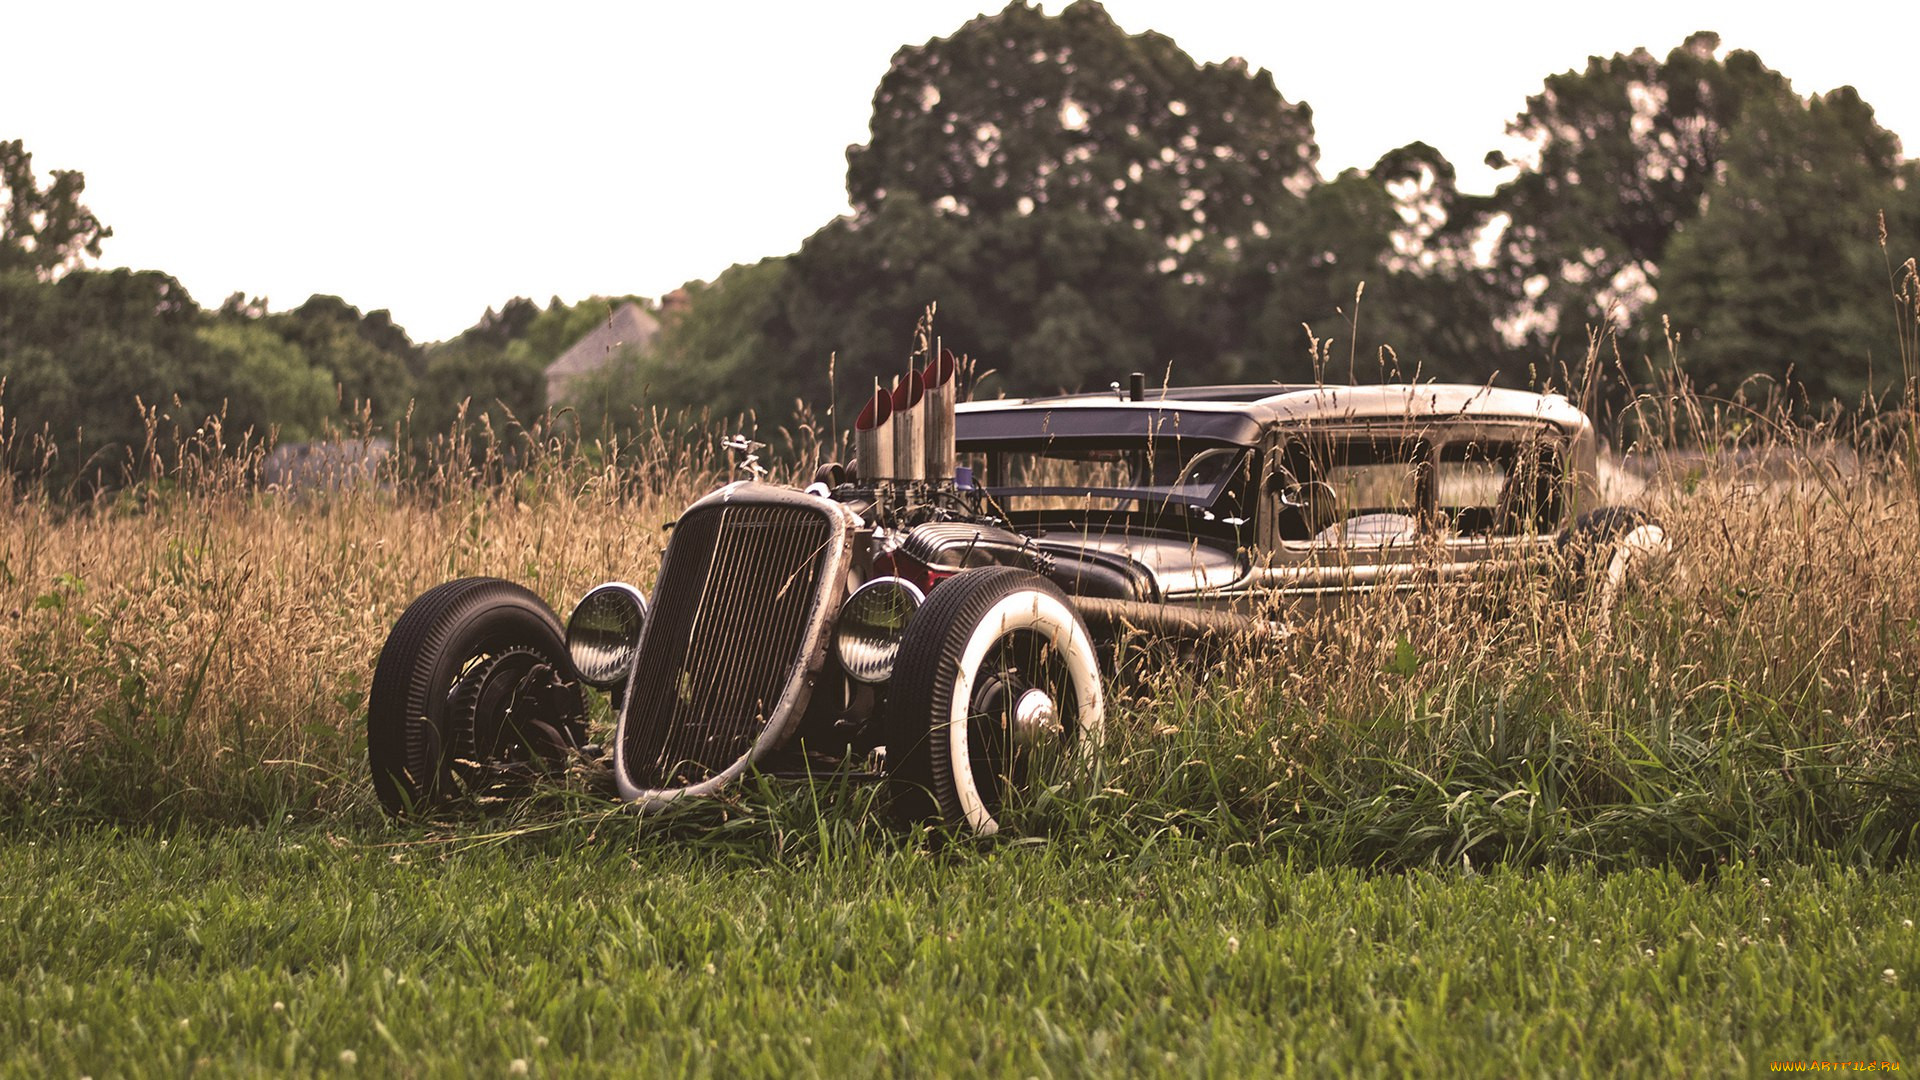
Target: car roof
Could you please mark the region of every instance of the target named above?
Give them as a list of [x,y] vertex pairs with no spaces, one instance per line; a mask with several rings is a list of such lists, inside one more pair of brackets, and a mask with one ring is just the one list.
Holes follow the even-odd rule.
[[1585,415],[1564,396],[1470,384],[1418,384],[1350,385],[1269,383],[1164,388],[1147,391],[1139,402],[1113,392],[1072,394],[968,402],[957,406],[957,439],[962,442],[1050,440],[1060,438],[1177,437],[1253,445],[1270,425],[1324,425],[1461,420],[1543,422],[1573,433],[1589,425]]

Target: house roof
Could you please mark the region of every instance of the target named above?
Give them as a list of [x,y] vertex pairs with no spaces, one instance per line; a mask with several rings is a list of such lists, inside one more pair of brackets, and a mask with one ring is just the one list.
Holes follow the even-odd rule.
[[624,348],[644,349],[661,328],[658,319],[631,300],[615,309],[609,317],[552,361],[545,370],[548,377],[581,374],[597,370]]

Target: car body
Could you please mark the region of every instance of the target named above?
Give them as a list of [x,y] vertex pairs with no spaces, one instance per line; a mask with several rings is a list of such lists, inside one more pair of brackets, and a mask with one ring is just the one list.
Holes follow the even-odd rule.
[[[1639,554],[1665,550],[1665,533],[1639,510],[1597,507],[1595,433],[1586,415],[1563,396],[1467,385],[1239,385],[1147,390],[1137,374],[1126,391],[954,403],[952,359],[945,354],[868,402],[855,433],[860,456],[849,466],[826,464],[806,491],[743,479],[700,499],[678,519],[651,595],[615,582],[584,597],[566,629],[506,583],[445,585],[410,608],[382,655],[368,717],[376,785],[391,809],[551,762],[586,741],[578,685],[600,686],[617,699],[612,771],[619,796],[646,809],[720,791],[745,772],[868,768],[894,785],[897,806],[980,833],[1000,829],[1011,800],[1054,770],[1096,757],[1105,728],[1102,662],[1122,633],[1261,635],[1366,592],[1444,587],[1527,566],[1564,574],[1576,562],[1610,582]],[[491,603],[502,626],[481,633]],[[493,601],[459,600],[492,589]]]
[[[1595,436],[1589,419],[1565,397],[1469,385],[1430,384],[1369,386],[1211,386],[1148,392],[1138,402],[1113,393],[977,402],[958,409],[958,445],[1016,530],[1067,562],[1108,554],[1135,588],[1121,597],[1102,584],[1061,580],[1068,592],[1208,608],[1278,608],[1294,613],[1321,600],[1396,582],[1402,586],[1468,576],[1487,563],[1554,554],[1567,527],[1597,501]],[[1161,507],[1116,514],[1092,494],[1076,499],[1075,484],[1092,489],[1084,474],[1054,485],[1023,483],[1022,468],[1155,450],[1178,474]],[[1288,506],[1288,485],[1318,483],[1335,488],[1333,506]],[[1059,501],[1051,509],[1039,505],[1048,493]]]

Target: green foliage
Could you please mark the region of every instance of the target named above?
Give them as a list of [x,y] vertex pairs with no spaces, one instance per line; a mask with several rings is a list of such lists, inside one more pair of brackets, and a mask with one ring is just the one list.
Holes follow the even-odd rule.
[[18,433],[39,433],[60,451],[65,465],[48,468],[21,438],[12,442],[13,452],[34,458],[10,463],[46,476],[92,474],[89,482],[117,482],[128,448],[140,448],[149,434],[141,403],[191,428],[208,416],[223,415],[228,429],[295,440],[317,437],[329,422],[343,422],[362,407],[371,407],[382,422],[398,419],[412,400],[415,350],[384,311],[365,316],[336,297],[315,297],[290,313],[260,314],[262,305],[231,297],[218,314],[202,311],[176,280],[159,272],[109,271],[76,270],[48,283],[20,270],[0,275],[0,377],[4,377],[6,414]]
[[1869,392],[1898,389],[1904,376],[1886,301],[1889,269],[1886,251],[1920,250],[1920,167],[1900,161],[1898,140],[1875,122],[1872,111],[1850,87],[1807,101],[1791,97],[1756,102],[1722,147],[1723,182],[1714,188],[1699,219],[1674,238],[1663,258],[1661,295],[1681,340],[1688,369],[1698,381],[1727,393],[1752,376],[1797,383],[1815,402],[1836,398],[1853,405]]
[[421,352],[383,309],[362,315],[360,310],[336,296],[315,295],[295,310],[265,317],[263,324],[303,352],[311,364],[330,373],[336,387],[340,411],[350,414],[369,408],[378,422],[391,424],[405,414],[413,395],[413,371],[422,364]]
[[[120,481],[130,452],[148,441],[150,419],[193,426],[209,416],[223,416],[229,431],[309,439],[362,407],[371,407],[382,421],[397,419],[411,401],[420,353],[384,310],[365,315],[336,297],[317,296],[293,311],[268,316],[264,302],[233,295],[214,313],[203,311],[175,278],[155,271],[70,269],[75,252],[97,250],[98,231],[91,246],[56,243],[49,231],[27,246],[11,245],[12,268],[0,270],[0,376],[11,439],[9,468],[31,472],[59,489],[84,477],[82,492]],[[78,195],[78,173],[63,176],[40,200],[47,205]],[[27,259],[20,252],[51,254],[57,247],[70,257],[59,264]],[[78,237],[70,220],[58,235]],[[47,224],[45,204],[33,221]],[[13,209],[24,206],[16,190]]]
[[504,303],[498,313],[489,307],[476,325],[463,333],[455,342],[491,344],[503,348],[513,341],[526,337],[542,311],[532,300],[522,297],[515,297]]
[[713,283],[693,282],[686,287],[687,308],[664,315],[662,330],[649,353],[657,390],[669,404],[691,407],[710,405],[757,408],[771,412],[792,405],[797,395],[804,399],[819,397],[815,387],[782,385],[765,377],[762,366],[770,349],[769,336],[782,314],[779,306],[787,281],[790,263],[784,258],[768,258],[753,264],[738,264],[721,273]]
[[[900,50],[876,93],[870,142],[849,151],[848,188],[856,214],[820,230],[795,257],[787,312],[794,338],[787,359],[793,384],[815,382],[825,354],[837,352],[844,385],[894,377],[905,353],[903,331],[933,301],[955,345],[995,372],[986,394],[1097,387],[1133,369],[1182,382],[1306,379],[1323,367],[1309,351],[1309,332],[1321,342],[1319,360],[1335,349],[1367,378],[1383,344],[1398,351],[1393,370],[1480,379],[1512,357],[1493,327],[1495,309],[1469,260],[1450,163],[1420,143],[1390,154],[1370,173],[1351,172],[1328,184],[1318,180],[1310,110],[1281,97],[1270,74],[1235,61],[1198,66],[1163,35],[1123,33],[1096,3],[1080,2],[1051,17],[1020,3],[967,24],[951,37]],[[1355,325],[1354,297],[1363,281],[1370,290],[1369,318]]]
[[791,411],[796,400],[824,400],[827,395],[824,364],[812,379],[803,371],[793,372],[794,382],[778,368],[775,338],[785,327],[782,303],[788,285],[789,259],[772,258],[728,268],[712,283],[692,282],[684,287],[686,307],[662,313],[662,329],[647,351],[625,350],[599,371],[578,377],[570,387],[570,398],[584,432],[627,428],[656,409],[677,413],[690,410],[729,415],[755,410],[777,415]]
[[304,351],[255,321],[223,319],[199,327],[198,336],[224,377],[227,424],[236,431],[250,428],[263,435],[276,430],[281,441],[301,441],[316,438],[334,413],[335,391],[331,373],[311,365]]
[[1898,142],[1848,86],[1808,101],[1750,51],[1718,55],[1719,36],[1701,31],[1659,61],[1645,50],[1590,59],[1584,70],[1551,76],[1507,130],[1535,148],[1527,160],[1509,162],[1496,152],[1489,163],[1518,169],[1491,198],[1460,201],[1459,236],[1486,225],[1502,226],[1486,276],[1486,297],[1534,354],[1585,350],[1587,327],[1609,327],[1634,371],[1644,356],[1664,353],[1662,317],[1669,317],[1688,367],[1701,382],[1729,394],[1753,376],[1796,383],[1796,397],[1856,404],[1871,386],[1885,391],[1898,375],[1897,349],[1886,303],[1888,258],[1876,245],[1882,210],[1896,251],[1920,242],[1911,166],[1900,164]]
[[[1498,313],[1458,231],[1463,199],[1456,187],[1454,167],[1434,148],[1418,142],[1386,154],[1370,171],[1349,170],[1307,192],[1302,212],[1277,232],[1250,245],[1224,317],[1247,320],[1238,358],[1226,342],[1225,378],[1273,378],[1276,364],[1287,379],[1437,378],[1481,382],[1502,370],[1525,371],[1496,329]],[[1320,344],[1317,356],[1307,354],[1308,337]]]
[[529,318],[523,305],[531,306],[529,301],[517,301],[509,306],[514,312],[511,325],[520,328],[509,337],[505,348],[515,362],[542,369],[605,320],[624,303],[633,302],[651,310],[652,303],[644,297],[629,295],[620,297],[592,297],[568,306],[555,296],[546,309]]
[[794,293],[787,306],[802,343],[791,381],[818,385],[828,352],[838,353],[840,385],[854,389],[875,378],[889,382],[901,372],[910,344],[907,333],[927,304],[938,302],[941,326],[954,328],[950,345],[984,359],[997,380],[982,387],[983,394],[1076,388],[1092,377],[1156,366],[1159,341],[1175,338],[1183,326],[1156,317],[1191,289],[1147,266],[1152,246],[1131,230],[1109,228],[1071,207],[989,218],[961,219],[904,196],[891,197],[875,218],[863,224],[839,221],[811,237],[794,259]]
[[[417,351],[420,376],[416,386],[412,424],[414,430],[441,434],[452,429],[456,417],[464,414],[475,426],[488,421],[501,431],[510,418],[525,424],[545,409],[544,363],[527,347],[526,340],[544,314],[533,301],[516,296],[496,311],[489,307],[478,323],[453,339]],[[551,327],[562,321],[556,318],[543,325]]]
[[[1200,65],[1163,34],[1124,32],[1097,2],[1078,0],[1053,15],[1017,0],[942,37],[899,49],[875,91],[868,141],[848,150],[847,190],[854,212],[816,231],[795,255],[731,269],[710,287],[696,282],[647,354],[621,357],[581,385],[575,403],[589,428],[651,408],[783,413],[795,399],[823,402],[831,356],[844,406],[871,380],[891,381],[903,367],[909,327],[934,303],[949,345],[978,359],[984,395],[1095,388],[1136,369],[1175,382],[1414,378],[1563,386],[1592,329],[1606,327],[1631,373],[1664,348],[1663,317],[1692,376],[1726,394],[1755,376],[1793,381],[1809,405],[1887,390],[1900,376],[1897,340],[1884,312],[1889,264],[1920,243],[1920,173],[1849,87],[1808,100],[1750,51],[1721,52],[1716,34],[1697,32],[1661,59],[1641,48],[1548,77],[1508,129],[1530,148],[1493,196],[1464,195],[1445,156],[1419,141],[1386,154],[1371,168],[1320,178],[1311,111],[1238,59]],[[124,442],[137,436],[133,400],[230,411],[230,421],[306,435],[347,416],[442,431],[465,406],[473,424],[529,419],[546,407],[543,368],[631,300],[631,296],[539,305],[516,297],[448,343],[417,347],[388,314],[322,295],[281,314],[237,295],[209,316],[183,295],[142,295],[144,275],[92,279],[69,294],[50,289],[111,235],[82,204],[83,176],[58,170],[44,189],[21,142],[2,143],[0,368],[11,418],[30,427]],[[322,410],[313,388],[324,378],[334,400]]]
[[1508,127],[1509,134],[1536,148],[1537,159],[1511,162],[1495,152],[1488,164],[1517,166],[1517,173],[1479,206],[1482,220],[1507,219],[1494,253],[1495,279],[1513,304],[1538,312],[1532,336],[1543,345],[1554,337],[1584,349],[1583,326],[1608,324],[1640,313],[1672,236],[1698,217],[1709,192],[1717,185],[1724,142],[1751,102],[1792,96],[1787,81],[1749,52],[1735,51],[1724,62],[1715,58],[1719,37],[1706,31],[1691,36],[1661,62],[1644,50],[1590,59],[1585,71],[1553,75]]
[[56,444],[78,449],[69,456],[68,467],[78,470],[92,453],[115,446],[140,446],[146,432],[137,404],[167,408],[178,398],[183,416],[202,417],[216,411],[222,395],[211,351],[199,335],[200,310],[177,280],[159,272],[76,270],[49,284],[19,271],[0,275],[0,377],[5,379],[8,420],[21,432],[42,432]]
[[497,425],[511,418],[524,423],[538,416],[545,405],[544,367],[530,362],[512,351],[462,339],[433,350],[415,400],[414,430],[437,432],[447,431],[461,411],[476,423],[483,414],[492,415]]
[[1081,0],[1052,17],[1020,2],[968,23],[951,37],[900,50],[876,93],[870,141],[849,151],[848,189],[856,214],[819,232],[795,258],[795,295],[788,303],[799,364],[814,364],[833,351],[853,384],[894,375],[905,353],[902,331],[929,302],[938,302],[945,324],[966,335],[956,343],[998,371],[998,390],[1017,392],[1097,384],[1132,368],[1161,371],[1172,363],[1181,379],[1204,379],[1218,372],[1220,283],[1232,275],[1246,246],[1297,215],[1317,159],[1309,109],[1283,100],[1269,75],[1236,61],[1200,66],[1162,34],[1125,34],[1098,4]]
[[21,270],[46,280],[78,265],[83,256],[99,257],[102,242],[113,234],[79,201],[85,189],[84,175],[78,171],[53,170],[51,184],[41,189],[32,166],[32,156],[18,139],[0,143],[0,222],[0,275]]
[[899,50],[875,94],[870,142],[849,149],[848,192],[858,218],[869,217],[887,200],[902,195],[961,218],[990,219],[1047,209],[1071,210],[1105,225],[1142,231],[1171,264],[1164,273],[1204,273],[1231,256],[1230,242],[1292,211],[1297,200],[1290,188],[1312,184],[1317,156],[1309,108],[1284,101],[1267,71],[1249,72],[1242,60],[1199,66],[1170,39],[1154,32],[1128,35],[1092,0],[1078,0],[1053,17],[1016,0],[996,15],[972,20],[951,37]]

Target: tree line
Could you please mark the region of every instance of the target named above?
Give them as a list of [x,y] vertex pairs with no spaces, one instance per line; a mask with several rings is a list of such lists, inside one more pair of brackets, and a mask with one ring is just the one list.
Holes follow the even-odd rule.
[[[1370,167],[1321,176],[1310,106],[1284,98],[1270,73],[1237,60],[1199,65],[1164,34],[1128,34],[1091,0],[1049,15],[1018,0],[950,35],[898,50],[876,90],[868,142],[847,150],[850,213],[826,224],[797,250],[690,284],[651,347],[578,384],[576,423],[619,425],[650,409],[692,406],[775,415],[828,400],[830,367],[843,392],[899,370],[917,314],[935,302],[950,342],[980,360],[982,395],[1100,387],[1134,369],[1181,382],[1405,378],[1566,384],[1601,330],[1617,384],[1644,377],[1647,358],[1674,355],[1699,387],[1730,396],[1755,383],[1792,386],[1803,402],[1856,405],[1903,382],[1889,287],[1903,253],[1920,251],[1920,170],[1851,87],[1805,97],[1750,51],[1723,52],[1714,33],[1695,33],[1661,58],[1641,48],[1548,77],[1507,128],[1526,154],[1488,156],[1506,178],[1489,196],[1459,191],[1454,164],[1424,142],[1392,150]],[[20,142],[1,143],[0,366],[8,424],[62,435],[80,429],[94,446],[139,438],[135,399],[299,439],[352,420],[424,430],[542,413],[545,364],[629,297],[541,305],[515,297],[449,342],[418,345],[386,314],[322,295],[284,312],[239,294],[208,310],[163,272],[87,269],[111,231],[84,207],[82,174],[56,170],[43,188]]]

